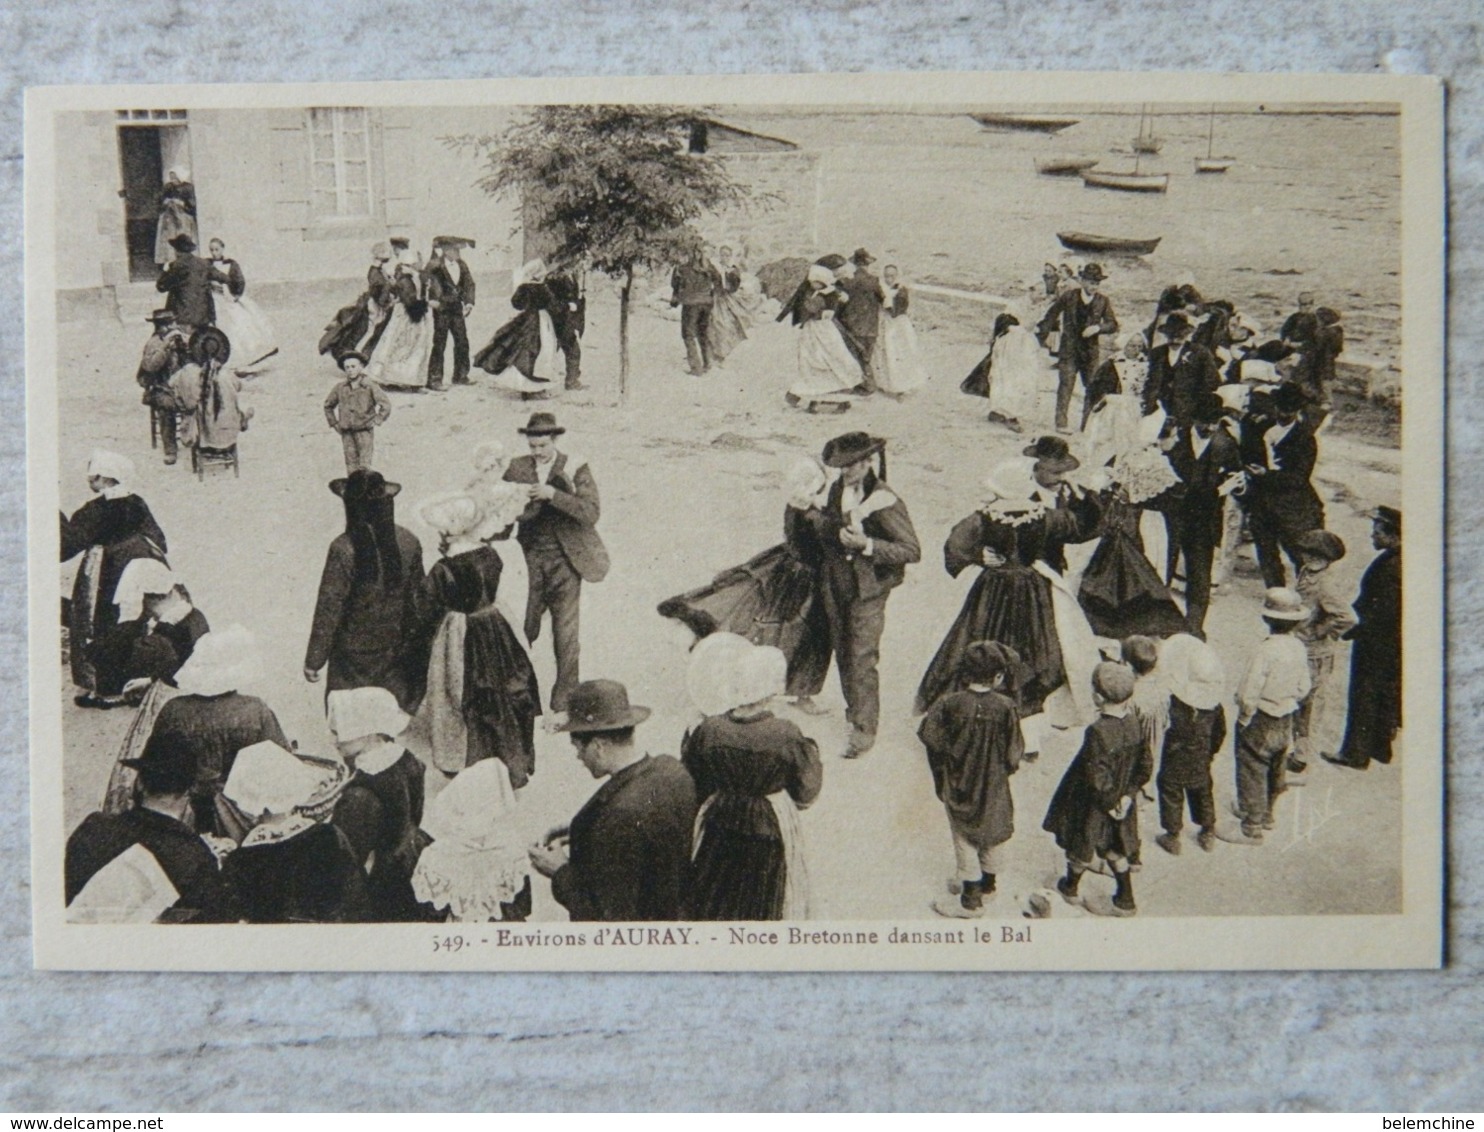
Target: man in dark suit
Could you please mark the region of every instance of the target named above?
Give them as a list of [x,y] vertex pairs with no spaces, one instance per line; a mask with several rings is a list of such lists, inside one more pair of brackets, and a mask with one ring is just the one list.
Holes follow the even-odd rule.
[[875,260],[865,248],[859,248],[853,253],[850,263],[836,269],[837,286],[847,300],[837,317],[837,324],[848,348],[862,368],[862,393],[875,393],[877,386],[872,357],[879,332],[885,297],[879,279],[867,269]]
[[[920,561],[920,545],[905,505],[885,483],[884,439],[853,431],[833,439],[824,446],[822,458],[827,467],[840,469],[840,478],[830,487],[824,507],[811,507],[804,516],[816,533],[820,547],[818,594],[823,603],[851,730],[845,758],[859,757],[874,746],[880,712],[878,664],[887,597],[903,581],[905,565]],[[881,472],[874,467],[879,453]]]
[[1272,396],[1272,419],[1254,418],[1254,428],[1243,432],[1243,455],[1249,480],[1244,499],[1259,566],[1266,588],[1285,586],[1286,573],[1280,549],[1287,554],[1297,572],[1302,560],[1293,544],[1298,535],[1324,527],[1324,507],[1310,480],[1317,460],[1317,442],[1312,428],[1300,417],[1307,402],[1302,391],[1292,383],[1279,386]]
[[672,275],[672,291],[671,306],[681,308],[681,334],[687,353],[688,372],[695,377],[710,371],[712,363],[708,339],[716,292],[722,287],[721,275],[707,260],[704,249],[698,248],[691,261],[676,268]]
[[533,869],[550,879],[552,896],[567,909],[571,921],[673,921],[681,918],[697,811],[696,786],[685,768],[670,755],[649,756],[634,745],[634,730],[650,713],[649,708],[629,704],[626,688],[616,681],[599,680],[580,683],[572,693],[570,718],[557,728],[569,733],[578,758],[593,777],[608,779],[564,828],[553,829],[529,854]]
[[1354,607],[1358,622],[1344,636],[1353,642],[1346,731],[1340,751],[1336,755],[1323,754],[1326,761],[1353,769],[1366,769],[1371,761],[1391,763],[1394,737],[1402,725],[1402,518],[1400,510],[1383,505],[1373,512],[1372,545],[1380,552],[1365,571]]
[[158,291],[167,295],[164,308],[174,314],[177,325],[188,335],[201,326],[215,325],[215,311],[211,288],[213,282],[230,283],[229,277],[206,260],[194,255],[196,244],[188,234],[180,233],[169,241],[177,257],[165,267],[156,284]]
[[1090,262],[1079,271],[1079,286],[1060,292],[1036,327],[1036,337],[1047,347],[1050,334],[1060,331],[1057,352],[1059,377],[1056,399],[1056,430],[1064,434],[1069,434],[1068,413],[1075,384],[1079,377],[1085,391],[1099,365],[1099,336],[1118,332],[1118,324],[1110,302],[1097,286],[1107,277],[1099,264]]
[[1209,606],[1214,556],[1222,534],[1225,487],[1233,474],[1242,471],[1242,459],[1237,440],[1222,425],[1225,410],[1222,401],[1214,394],[1206,394],[1194,405],[1192,426],[1177,430],[1167,457],[1182,482],[1177,497],[1164,513],[1172,555],[1176,549],[1185,557],[1186,615],[1190,633],[1204,640],[1204,620]]
[[520,517],[517,537],[527,561],[529,589],[524,628],[529,644],[538,638],[543,614],[550,610],[557,677],[551,691],[549,725],[558,724],[568,709],[568,701],[579,680],[579,605],[582,582],[600,583],[607,575],[610,559],[595,527],[601,512],[596,482],[585,460],[558,451],[555,439],[565,433],[551,412],[536,412],[519,432],[526,436],[531,454],[511,459],[503,479],[529,485],[529,504]]
[[454,350],[452,384],[469,384],[470,352],[466,321],[475,304],[476,285],[472,273],[461,258],[461,248],[474,246],[474,241],[460,237],[440,236],[435,238],[433,248],[440,254],[427,273],[427,300],[434,317],[434,332],[428,367],[427,388],[442,391],[445,353],[449,335],[453,336]]
[[582,390],[587,387],[581,382],[581,337],[585,330],[585,299],[577,282],[570,274],[560,271],[548,272],[546,283],[554,301],[550,312],[557,343],[563,354],[565,363],[565,389],[570,390]]
[[1166,318],[1159,329],[1168,341],[1151,351],[1149,375],[1145,386],[1143,409],[1146,416],[1160,406],[1177,426],[1188,429],[1192,423],[1194,410],[1207,394],[1214,394],[1221,383],[1221,374],[1215,358],[1209,350],[1191,341],[1192,327],[1182,315],[1175,314]]

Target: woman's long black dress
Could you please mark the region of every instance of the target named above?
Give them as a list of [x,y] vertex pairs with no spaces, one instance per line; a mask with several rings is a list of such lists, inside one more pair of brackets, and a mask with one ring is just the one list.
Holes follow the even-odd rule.
[[700,638],[718,631],[737,633],[755,644],[779,647],[788,659],[787,690],[791,696],[814,696],[823,688],[832,653],[828,626],[822,602],[816,599],[817,570],[820,559],[818,536],[799,509],[787,507],[784,518],[785,541],[716,576],[710,584],[666,600],[657,608],[660,615],[681,621]]
[[1189,631],[1187,620],[1143,552],[1138,526],[1140,514],[1115,488],[1115,494],[1108,499],[1103,521],[1102,539],[1085,570],[1077,597],[1095,634],[1120,640],[1135,633],[1160,638]]
[[545,380],[535,377],[535,365],[541,349],[540,312],[544,310],[549,314],[557,308],[557,300],[546,283],[521,283],[511,296],[511,304],[519,313],[495,332],[490,342],[474,356],[473,364],[492,374],[498,375],[512,366],[529,380]]

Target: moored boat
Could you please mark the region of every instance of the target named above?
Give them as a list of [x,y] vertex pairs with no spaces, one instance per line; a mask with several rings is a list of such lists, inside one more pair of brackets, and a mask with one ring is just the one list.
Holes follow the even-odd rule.
[[1153,253],[1163,237],[1156,237],[1144,239],[1106,236],[1072,231],[1057,233],[1057,238],[1063,246],[1072,251],[1110,255],[1142,256]]
[[1163,145],[1163,140],[1154,135],[1152,116],[1148,111],[1147,106],[1141,109],[1141,113],[1139,133],[1131,142],[1131,147],[1136,154],[1152,155],[1159,153]]
[[969,115],[987,129],[1041,132],[1053,134],[1078,123],[1079,119],[1023,114],[1000,114],[983,113]]
[[1195,173],[1225,173],[1233,163],[1232,159],[1204,158],[1194,158]]
[[1095,167],[1098,163],[1098,159],[1069,158],[1039,158],[1035,160],[1036,171],[1040,174],[1050,176],[1064,176],[1069,177],[1078,175],[1085,170]]
[[1169,183],[1169,174],[1143,174],[1139,172],[1125,173],[1102,172],[1090,169],[1083,171],[1080,175],[1085,186],[1132,192],[1167,192]]

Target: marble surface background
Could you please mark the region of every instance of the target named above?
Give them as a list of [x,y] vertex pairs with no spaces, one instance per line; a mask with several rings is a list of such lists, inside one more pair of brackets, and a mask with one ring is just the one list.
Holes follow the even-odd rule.
[[[1484,845],[1484,774],[1467,738],[1480,716],[1484,646],[1478,637],[1484,521],[1479,408],[1484,181],[1480,10],[1455,0],[1275,4],[1210,0],[946,0],[909,4],[760,0],[732,3],[441,3],[259,0],[56,0],[0,7],[0,427],[0,671],[0,966],[0,1110],[70,1112],[276,1109],[685,1108],[936,1108],[1477,1110],[1484,1106],[1480,847]],[[27,84],[220,81],[224,82],[593,74],[1053,68],[1437,73],[1449,82],[1450,212],[1450,617],[1449,968],[1438,974],[724,976],[179,976],[34,973],[31,968],[26,750],[21,92]]]

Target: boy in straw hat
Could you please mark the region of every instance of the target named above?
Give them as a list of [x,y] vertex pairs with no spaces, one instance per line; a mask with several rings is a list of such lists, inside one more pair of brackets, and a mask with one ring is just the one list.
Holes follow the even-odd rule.
[[946,811],[955,854],[959,899],[940,896],[931,905],[940,914],[958,919],[983,916],[985,899],[994,895],[1002,860],[1002,847],[1014,833],[1014,812],[1009,780],[1018,768],[1025,748],[1012,688],[1020,661],[1014,650],[993,641],[977,641],[966,648],[961,665],[966,688],[938,699],[924,718],[917,733],[925,746],[938,797]]
[[428,837],[419,830],[424,808],[424,765],[399,741],[411,721],[388,689],[365,687],[331,692],[327,701],[328,724],[335,735],[338,752],[354,773],[334,807],[333,823],[346,835],[359,862],[366,868],[374,921],[381,922],[413,921],[424,918],[412,889],[412,873]]
[[[1304,643],[1308,659],[1311,685],[1310,693],[1301,702],[1295,721],[1295,745],[1287,770],[1302,774],[1316,749],[1315,731],[1323,728],[1329,717],[1334,686],[1334,672],[1339,643],[1356,624],[1356,615],[1348,599],[1341,594],[1331,566],[1345,556],[1346,548],[1340,537],[1323,529],[1301,534],[1293,544],[1301,559],[1295,589],[1311,610],[1310,619],[1295,630],[1295,635]],[[1319,752],[1333,750],[1333,744],[1326,745],[1320,740]]]
[[1170,688],[1157,782],[1161,825],[1165,831],[1154,839],[1162,849],[1177,856],[1181,850],[1182,809],[1187,803],[1192,818],[1199,826],[1198,843],[1204,851],[1213,851],[1216,838],[1216,816],[1211,769],[1212,761],[1226,740],[1226,717],[1222,702],[1225,697],[1225,673],[1218,656],[1206,643],[1183,634],[1166,643],[1160,666],[1169,670]]
[[1066,902],[1079,903],[1079,886],[1084,872],[1091,868],[1094,857],[1101,857],[1113,871],[1116,889],[1112,904],[1114,915],[1133,915],[1136,910],[1129,860],[1138,853],[1137,829],[1133,815],[1138,793],[1152,775],[1153,759],[1139,722],[1127,706],[1134,689],[1134,674],[1123,664],[1104,662],[1097,665],[1092,674],[1093,697],[1101,713],[1097,721],[1087,728],[1081,749],[1065,773],[1051,801],[1043,826],[1066,853],[1067,872],[1056,884]]
[[1262,842],[1264,831],[1274,828],[1273,805],[1285,788],[1286,763],[1293,744],[1294,718],[1310,687],[1307,653],[1294,631],[1311,616],[1299,593],[1277,586],[1266,591],[1262,615],[1270,633],[1254,653],[1237,689],[1236,765],[1237,811],[1244,835],[1252,842]]

